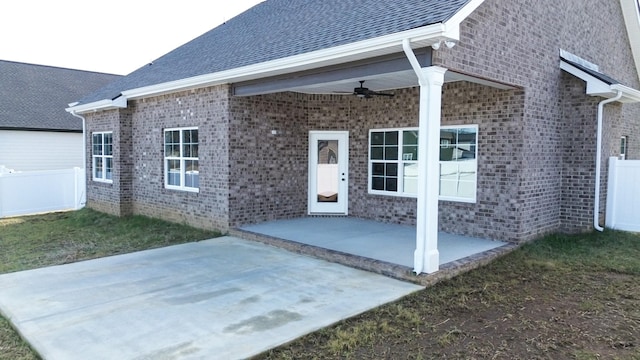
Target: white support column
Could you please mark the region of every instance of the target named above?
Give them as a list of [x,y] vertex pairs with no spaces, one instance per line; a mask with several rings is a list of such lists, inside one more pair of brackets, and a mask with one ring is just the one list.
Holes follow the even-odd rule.
[[441,120],[442,88],[444,81],[444,75],[447,69],[436,66],[432,66],[413,70],[419,71],[420,87],[419,127],[418,150],[418,180],[416,247],[414,255],[414,272],[418,274],[423,272],[431,273],[439,270],[438,231],[439,163],[440,132]]

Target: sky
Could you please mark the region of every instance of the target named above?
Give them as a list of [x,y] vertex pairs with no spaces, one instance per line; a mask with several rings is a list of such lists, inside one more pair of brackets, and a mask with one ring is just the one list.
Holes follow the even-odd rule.
[[112,0],[106,1],[84,0],[4,0],[0,14],[0,60],[20,62],[107,73],[125,75],[165,54],[246,10],[265,0]]

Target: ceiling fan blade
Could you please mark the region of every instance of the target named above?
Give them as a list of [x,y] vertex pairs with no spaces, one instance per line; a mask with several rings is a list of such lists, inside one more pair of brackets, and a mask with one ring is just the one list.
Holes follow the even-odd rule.
[[368,88],[364,87],[364,84],[365,80],[361,80],[360,82],[359,80],[360,86],[355,88],[354,89],[353,94],[357,96],[366,98],[370,98],[374,96],[382,96],[393,97],[394,95],[393,93],[389,93],[373,91]]

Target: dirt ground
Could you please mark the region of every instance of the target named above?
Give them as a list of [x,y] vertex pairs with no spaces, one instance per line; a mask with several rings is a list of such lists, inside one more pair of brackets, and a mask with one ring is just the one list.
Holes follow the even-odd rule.
[[580,261],[581,254],[574,255],[578,262],[568,263],[562,259],[546,259],[544,254],[524,254],[518,251],[486,267],[439,284],[394,303],[348,320],[260,356],[260,359],[523,359],[640,359],[640,275],[637,261],[630,271],[628,267],[591,265]]

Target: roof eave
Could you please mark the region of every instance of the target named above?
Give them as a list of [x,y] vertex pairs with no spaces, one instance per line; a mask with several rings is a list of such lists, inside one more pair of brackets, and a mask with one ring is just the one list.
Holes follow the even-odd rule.
[[444,40],[458,40],[457,31],[451,31],[451,26],[440,23],[428,26],[353,43],[279,59],[218,72],[140,88],[125,91],[121,93],[129,99],[134,99],[194,88],[245,81],[317,68],[379,56],[401,51],[401,44],[403,39],[410,38],[415,47],[425,47]]
[[619,102],[628,103],[636,103],[640,102],[640,91],[624,85],[620,84],[614,84],[610,86],[612,91],[618,92],[622,92],[622,97]]
[[640,102],[640,91],[637,90],[619,83],[608,83],[562,60],[560,62],[560,68],[565,71],[581,79],[586,82],[586,94],[592,96],[597,96],[609,99],[617,96],[621,92],[623,97],[618,101],[626,103]]
[[122,91],[119,101],[105,100],[70,107],[66,111],[79,113],[125,107],[128,99],[136,99],[203,87],[246,81],[339,64],[403,51],[402,46],[402,41],[409,38],[412,48],[426,47],[445,41],[457,42],[460,38],[460,24],[485,1],[483,0],[470,0],[457,12],[444,22],[437,23],[418,28],[361,41],[293,56],[208,74]]
[[470,0],[457,12],[449,19],[445,21],[446,24],[450,24],[457,29],[454,30],[459,31],[459,25],[476,10],[479,6],[483,4],[485,0]]
[[85,104],[75,105],[71,104],[65,110],[70,113],[81,114],[92,112],[100,110],[108,110],[122,108],[127,108],[127,101],[126,97],[120,96],[114,99],[107,99],[89,103]]
[[606,96],[602,94],[609,94],[611,84],[607,83],[584,71],[579,68],[561,60],[560,63],[560,68],[565,71],[585,81],[587,86],[586,90],[586,94],[594,96],[612,97],[616,95],[612,92],[611,96]]
[[[120,99],[124,99],[126,108],[126,100],[142,98],[208,86],[212,86],[256,79],[328,66],[402,51],[402,40],[409,38],[414,48],[430,46],[441,41],[459,41],[459,24],[451,20],[446,23],[438,23],[419,28],[353,43],[260,63],[203,75],[122,91]],[[111,100],[102,100],[70,107],[67,111],[79,113],[123,107]]]

